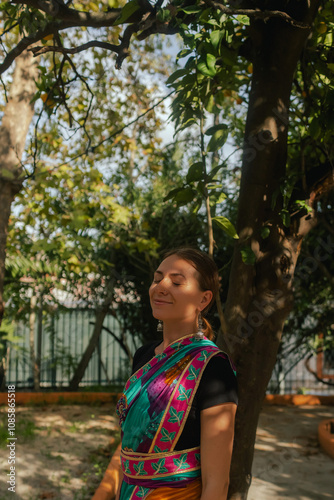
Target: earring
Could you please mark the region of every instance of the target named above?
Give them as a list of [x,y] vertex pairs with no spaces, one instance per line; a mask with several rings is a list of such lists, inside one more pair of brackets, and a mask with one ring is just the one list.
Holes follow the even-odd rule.
[[157,328],[157,332],[159,332],[159,333],[163,331],[163,323],[160,319],[158,322]]
[[204,338],[203,327],[203,321],[201,313],[199,313],[198,320],[198,328],[197,337],[201,339]]

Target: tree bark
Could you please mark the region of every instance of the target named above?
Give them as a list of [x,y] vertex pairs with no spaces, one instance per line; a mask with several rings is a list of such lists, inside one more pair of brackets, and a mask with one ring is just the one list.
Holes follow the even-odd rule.
[[[289,228],[283,226],[280,212],[284,206],[280,189],[286,170],[287,148],[288,113],[293,76],[304,44],[309,32],[289,25],[275,18],[264,23],[260,21],[251,22],[251,37],[253,45],[253,79],[246,125],[237,227],[240,238],[235,247],[231,271],[229,289],[225,312],[228,326],[228,334],[224,336],[221,346],[229,351],[237,367],[239,391],[239,405],[237,413],[234,449],[231,468],[229,498],[235,500],[246,500],[250,483],[257,423],[267,385],[274,367],[285,319],[292,306],[292,279],[302,239],[315,220],[301,220],[305,227],[301,233],[299,224]],[[311,23],[317,9],[317,2],[312,1],[299,20]],[[240,253],[246,246],[255,256],[255,265],[245,264]],[[270,230],[269,236],[262,239],[261,232],[266,225]]]
[[31,101],[36,91],[35,80],[38,74],[37,63],[32,54],[24,51],[16,60],[16,64],[7,104],[6,104],[0,128],[0,325],[3,315],[3,292],[5,268],[5,253],[7,238],[8,224],[11,208],[11,204],[16,194],[20,191],[23,180],[21,160],[25,145],[28,130],[34,114],[34,106]]

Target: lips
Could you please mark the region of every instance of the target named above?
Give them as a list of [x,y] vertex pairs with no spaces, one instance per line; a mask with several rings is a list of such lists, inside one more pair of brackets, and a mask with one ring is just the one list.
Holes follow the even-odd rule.
[[165,301],[158,299],[154,299],[153,301],[154,305],[168,305],[173,303],[171,302]]

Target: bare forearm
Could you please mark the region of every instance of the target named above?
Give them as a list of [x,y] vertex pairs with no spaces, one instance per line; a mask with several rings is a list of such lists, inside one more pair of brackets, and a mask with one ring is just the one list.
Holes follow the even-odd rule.
[[123,479],[123,473],[121,469],[119,471],[119,482],[116,495],[115,500],[119,500],[120,496],[121,487]]
[[201,496],[201,500],[213,500],[211,499],[220,500],[225,500],[227,499],[228,489],[229,484],[227,481],[226,483],[222,488],[222,485],[210,485],[204,486],[202,492]]

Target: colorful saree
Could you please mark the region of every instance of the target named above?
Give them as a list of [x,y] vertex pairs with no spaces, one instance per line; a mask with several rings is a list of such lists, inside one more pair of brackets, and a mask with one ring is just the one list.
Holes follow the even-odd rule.
[[118,403],[117,407],[122,433],[121,465],[124,477],[119,500],[168,499],[180,498],[174,488],[182,488],[182,500],[196,500],[200,498],[201,490],[200,451],[199,447],[180,451],[174,449],[185,424],[191,405],[204,370],[210,359],[217,355],[227,358],[227,355],[220,351],[216,345],[207,339],[191,335],[170,344],[164,352],[153,357],[150,361],[131,376]]

